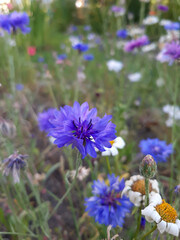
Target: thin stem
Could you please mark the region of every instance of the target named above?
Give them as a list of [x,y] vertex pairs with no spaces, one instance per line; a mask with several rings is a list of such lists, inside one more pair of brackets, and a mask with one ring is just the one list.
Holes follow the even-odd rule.
[[146,198],[145,202],[145,206],[148,206],[149,204],[149,179],[147,178],[145,178],[145,192],[146,196],[145,200]]
[[141,224],[141,209],[143,208],[139,207],[139,213],[137,221],[137,227],[134,238],[135,240],[139,232]]
[[140,15],[140,23],[141,25],[144,18],[145,12],[145,2],[141,2]]
[[79,151],[77,154],[76,165],[76,171],[75,176],[71,184],[65,193],[62,197],[60,200],[59,198],[59,200],[52,212],[50,216],[49,215],[49,219],[52,217],[57,210],[60,205],[61,205],[64,200],[68,195],[72,189],[75,184],[78,172],[78,169],[80,165],[81,161],[81,159],[79,155]]
[[143,240],[149,235],[156,230],[157,226],[156,224],[154,227],[141,238],[141,240]]
[[107,157],[106,155],[106,161],[109,174],[111,174],[112,173],[110,164],[109,159],[108,155]]

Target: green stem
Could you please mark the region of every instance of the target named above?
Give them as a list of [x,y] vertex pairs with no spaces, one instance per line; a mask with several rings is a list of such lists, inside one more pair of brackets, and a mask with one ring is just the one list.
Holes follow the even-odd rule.
[[106,156],[106,161],[109,174],[111,174],[112,173],[110,165],[109,158],[110,157]]
[[140,15],[140,23],[141,25],[144,18],[145,12],[145,2],[141,2]]
[[149,235],[156,230],[157,226],[156,224],[154,227],[141,238],[141,240],[143,240]]
[[141,209],[143,208],[139,207],[139,213],[137,221],[137,227],[134,238],[135,240],[139,232],[141,223]]
[[145,201],[145,206],[148,206],[149,204],[149,179],[147,178],[145,178],[145,192],[146,196]]
[[76,171],[75,176],[71,184],[65,193],[62,197],[60,200],[59,198],[59,200],[52,212],[50,216],[49,215],[49,219],[52,217],[57,210],[64,200],[68,195],[72,189],[75,184],[78,173],[78,169],[81,163],[81,159],[79,155],[79,151],[77,154],[76,165]]

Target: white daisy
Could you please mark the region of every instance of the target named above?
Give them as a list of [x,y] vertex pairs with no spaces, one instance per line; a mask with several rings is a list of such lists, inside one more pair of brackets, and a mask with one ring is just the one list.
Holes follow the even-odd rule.
[[[122,192],[122,195],[126,195],[134,205],[138,207],[142,205],[142,204],[145,205],[145,180],[143,176],[137,175],[135,175],[125,182],[125,187]],[[159,193],[159,191],[158,182],[155,180],[149,180],[149,196],[153,195],[155,193]]]
[[110,141],[111,145],[112,145],[111,148],[108,148],[104,147],[105,151],[102,152],[102,156],[110,156],[110,155],[114,156],[118,155],[118,149],[123,149],[125,146],[125,141],[122,139],[124,138],[118,137],[112,141]]
[[128,77],[129,81],[133,82],[137,82],[140,81],[140,80],[142,76],[142,74],[138,72],[135,73],[129,74],[128,73]]
[[161,196],[157,193],[150,197],[150,203],[145,209],[141,211],[142,213],[145,217],[148,222],[153,222],[157,223],[157,228],[160,232],[161,234],[165,232],[166,232],[173,235],[177,237],[179,236],[180,226],[180,221],[177,217],[177,213],[176,211],[170,204],[166,203],[164,199],[162,200]]
[[148,16],[143,20],[143,24],[146,25],[152,25],[158,23],[159,19],[157,16]]

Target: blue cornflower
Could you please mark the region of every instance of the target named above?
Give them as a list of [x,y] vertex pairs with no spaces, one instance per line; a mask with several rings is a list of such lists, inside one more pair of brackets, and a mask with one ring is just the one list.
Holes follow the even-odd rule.
[[16,90],[18,91],[22,91],[24,89],[24,85],[19,83],[17,84],[16,85]]
[[175,186],[174,191],[177,195],[178,194],[180,193],[180,183],[179,185]]
[[87,51],[89,48],[87,44],[82,43],[78,43],[74,45],[73,48],[74,49],[79,51],[80,53],[83,52]]
[[18,152],[15,152],[15,153],[11,155],[7,158],[3,160],[3,173],[5,176],[9,176],[7,175],[12,174],[13,179],[14,183],[16,183],[20,182],[20,169],[24,170],[25,166],[26,166],[26,162],[23,160],[25,159],[29,156],[27,155],[18,154]]
[[31,28],[28,27],[29,23],[29,17],[26,12],[22,12],[24,13],[13,11],[15,12],[12,12],[9,16],[10,20],[13,30],[13,32],[16,32],[18,28],[20,29],[23,34],[26,34],[30,32]]
[[93,54],[86,54],[84,55],[83,56],[84,60],[87,61],[92,61],[94,58]]
[[164,26],[165,30],[180,30],[180,23],[178,22],[171,22],[169,23]]
[[11,32],[11,24],[10,20],[9,15],[1,15],[0,13],[0,28],[4,29],[6,31],[10,34]]
[[56,109],[55,108],[51,108],[46,111],[42,111],[44,112],[38,114],[38,124],[41,131],[43,131],[48,132],[50,128],[54,127],[53,126],[50,121],[50,120],[55,119],[54,113]]
[[141,217],[140,227],[142,231],[143,229],[144,231],[146,223],[146,219],[143,217]]
[[43,61],[44,63],[44,57],[39,57],[38,60],[38,62],[42,63]]
[[87,25],[85,26],[84,27],[85,32],[86,31],[90,31],[91,30],[91,26]]
[[67,57],[67,55],[65,54],[60,54],[57,56],[57,60],[65,60]]
[[112,227],[114,227],[118,226],[122,227],[124,223],[124,219],[127,213],[130,213],[133,205],[126,196],[121,197],[121,193],[125,186],[125,182],[123,178],[120,182],[119,177],[115,177],[114,173],[113,175],[108,175],[108,185],[103,181],[98,180],[93,182],[92,188],[92,192],[94,196],[85,199],[86,212],[87,211],[89,216],[94,217],[95,221],[100,223],[98,224],[112,225]]
[[128,31],[125,29],[120,29],[122,30],[118,30],[116,33],[116,36],[120,38],[124,38],[123,39],[127,38],[128,34]]
[[75,101],[73,107],[67,105],[60,109],[60,111],[55,111],[54,115],[55,119],[51,119],[50,122],[54,127],[49,131],[49,135],[57,139],[53,142],[59,147],[67,146],[72,144],[72,148],[76,147],[81,153],[83,158],[88,154],[93,157],[96,157],[97,155],[95,148],[99,149],[101,152],[105,151],[104,147],[110,148],[111,146],[110,141],[116,138],[115,134],[116,130],[115,129],[115,125],[110,121],[112,117],[111,115],[106,115],[102,118],[97,117],[97,109],[95,108],[89,110],[89,106],[87,102],[86,102],[81,105]]
[[149,138],[145,140],[141,140],[139,146],[141,150],[141,152],[145,155],[149,154],[152,155],[152,156],[156,162],[166,162],[168,157],[173,153],[173,148],[172,144],[167,145],[166,142],[167,141],[162,141],[158,139],[149,139]]

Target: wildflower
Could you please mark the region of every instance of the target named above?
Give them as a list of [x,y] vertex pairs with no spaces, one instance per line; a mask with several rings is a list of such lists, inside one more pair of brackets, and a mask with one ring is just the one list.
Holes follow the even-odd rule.
[[179,59],[180,59],[180,44],[176,42],[172,42],[168,44],[166,44],[165,49],[165,50],[164,54],[168,56],[173,61]]
[[13,11],[15,12],[12,12],[9,16],[11,24],[13,31],[14,32],[16,32],[18,28],[19,29],[20,29],[23,34],[25,34],[29,33],[31,29],[28,27],[29,23],[29,17],[26,12],[22,12],[24,13]]
[[15,152],[15,153],[11,155],[7,158],[3,160],[3,175],[8,176],[10,174],[12,174],[13,179],[14,183],[16,183],[20,182],[20,169],[24,169],[26,165],[26,162],[23,160],[25,159],[29,156],[27,155],[18,154],[18,152]]
[[140,172],[142,176],[145,176],[143,177],[150,179],[148,178],[153,178],[155,175],[157,171],[157,167],[156,163],[151,155],[146,155],[143,159],[140,165]]
[[[138,207],[142,205],[145,205],[145,180],[143,176],[137,175],[135,175],[125,182],[125,187],[122,193],[122,195],[126,195],[134,205]],[[149,183],[149,194],[150,196],[154,194],[155,193],[159,193],[159,191],[158,182],[155,180],[151,180],[150,178]]]
[[[79,167],[78,171],[77,178],[81,181],[88,176],[90,172],[90,168],[82,167],[83,166]],[[71,170],[69,174],[72,179],[74,179],[76,172],[75,170]]]
[[20,84],[16,84],[16,90],[18,91],[22,91],[24,89],[24,85],[19,83]]
[[175,120],[180,120],[180,107],[171,105],[165,105],[163,108],[163,112],[167,114],[168,114],[168,119],[166,121],[166,126],[168,127],[172,127]]
[[85,199],[86,212],[87,211],[89,216],[94,217],[96,222],[100,224],[111,225],[114,227],[118,226],[122,227],[124,222],[124,219],[127,213],[130,213],[132,206],[132,204],[126,196],[121,196],[121,192],[125,186],[123,178],[120,182],[119,177],[115,177],[114,173],[113,175],[108,175],[108,180],[109,184],[108,185],[103,181],[98,180],[93,182],[92,188],[92,192],[94,196]]
[[162,141],[156,138],[157,139],[149,139],[149,138],[145,140],[141,140],[139,146],[141,150],[141,152],[145,155],[149,154],[152,155],[152,156],[156,162],[166,162],[168,157],[173,153],[173,148],[172,144],[167,145],[166,142],[167,141]]
[[137,82],[140,81],[141,77],[142,77],[141,73],[137,72],[136,73],[130,74],[128,74],[128,77],[129,81],[133,82]]
[[164,5],[159,5],[161,4],[157,5],[157,9],[161,11],[166,12],[169,10],[168,6]]
[[122,139],[124,138],[118,137],[116,138],[112,141],[110,141],[111,144],[111,148],[106,148],[105,146],[105,151],[102,152],[102,156],[110,156],[110,155],[114,156],[118,155],[118,149],[123,149],[125,146],[126,145],[124,140]]
[[95,57],[91,54],[87,54],[83,55],[84,60],[87,61],[92,61],[94,58]]
[[151,44],[146,45],[142,47],[142,52],[149,52],[155,50],[157,46],[155,43],[151,43]]
[[156,85],[159,87],[163,86],[165,82],[163,78],[158,78],[156,81]]
[[53,126],[50,121],[50,120],[55,119],[54,113],[56,109],[54,108],[50,108],[46,111],[42,111],[44,112],[38,114],[38,124],[41,131],[43,131],[48,132],[50,128],[54,127]]
[[38,60],[38,62],[42,63],[43,61],[44,63],[44,58],[43,57],[39,57]]
[[130,52],[134,50],[135,48],[139,48],[143,46],[148,44],[149,42],[149,41],[148,37],[144,35],[144,36],[138,38],[130,41],[126,43],[125,48],[124,46],[124,50],[127,52]]
[[165,30],[180,30],[180,23],[178,22],[171,22],[170,20],[170,22],[164,25]]
[[163,201],[159,194],[154,194],[150,199],[150,204],[145,209],[141,211],[142,213],[145,217],[148,222],[155,222],[157,225],[157,229],[159,230],[161,234],[165,232],[177,237],[179,236],[180,226],[180,221],[177,217],[177,213],[175,209],[163,199]]
[[91,26],[87,25],[85,26],[84,27],[84,31],[90,31],[91,30]]
[[115,17],[122,16],[125,14],[125,8],[114,5],[114,6],[111,7],[111,11],[115,14]]
[[50,122],[54,127],[49,131],[49,136],[52,136],[57,139],[53,142],[59,147],[67,146],[72,144],[72,148],[76,147],[81,153],[83,158],[88,154],[93,157],[97,156],[95,148],[98,148],[101,152],[105,150],[104,147],[112,147],[109,141],[115,139],[115,125],[110,121],[112,117],[111,115],[106,115],[102,118],[97,117],[97,112],[96,108],[89,110],[89,106],[87,102],[86,102],[81,105],[76,101],[72,107],[67,105],[60,109],[60,111],[55,111],[54,115],[54,119],[51,119]]
[[9,15],[1,15],[0,13],[0,28],[1,28],[6,31],[10,34],[11,32],[11,23],[9,17]]
[[78,50],[79,53],[87,51],[89,48],[87,44],[80,43],[76,43],[78,44],[73,45],[73,49]]
[[146,223],[146,219],[143,217],[141,217],[140,228],[142,230],[146,229],[145,228]]
[[174,191],[177,195],[178,194],[180,193],[180,183],[179,185],[175,186]]
[[146,25],[152,25],[158,23],[159,19],[157,16],[148,16],[143,20],[143,24]]
[[123,68],[123,63],[119,61],[113,59],[111,60],[110,60],[106,63],[109,71],[113,71],[117,73],[118,72]]
[[32,46],[29,46],[27,50],[28,55],[30,56],[34,56],[36,53],[36,47]]
[[123,39],[127,38],[128,34],[127,30],[125,29],[120,29],[122,30],[119,30],[116,32],[116,36],[120,38],[124,38]]
[[62,60],[62,61],[66,59],[67,59],[67,55],[65,54],[60,54],[57,56],[57,60]]
[[13,122],[9,121],[6,120],[0,117],[0,136],[2,133],[2,136],[12,139],[15,138],[16,134],[16,127]]

